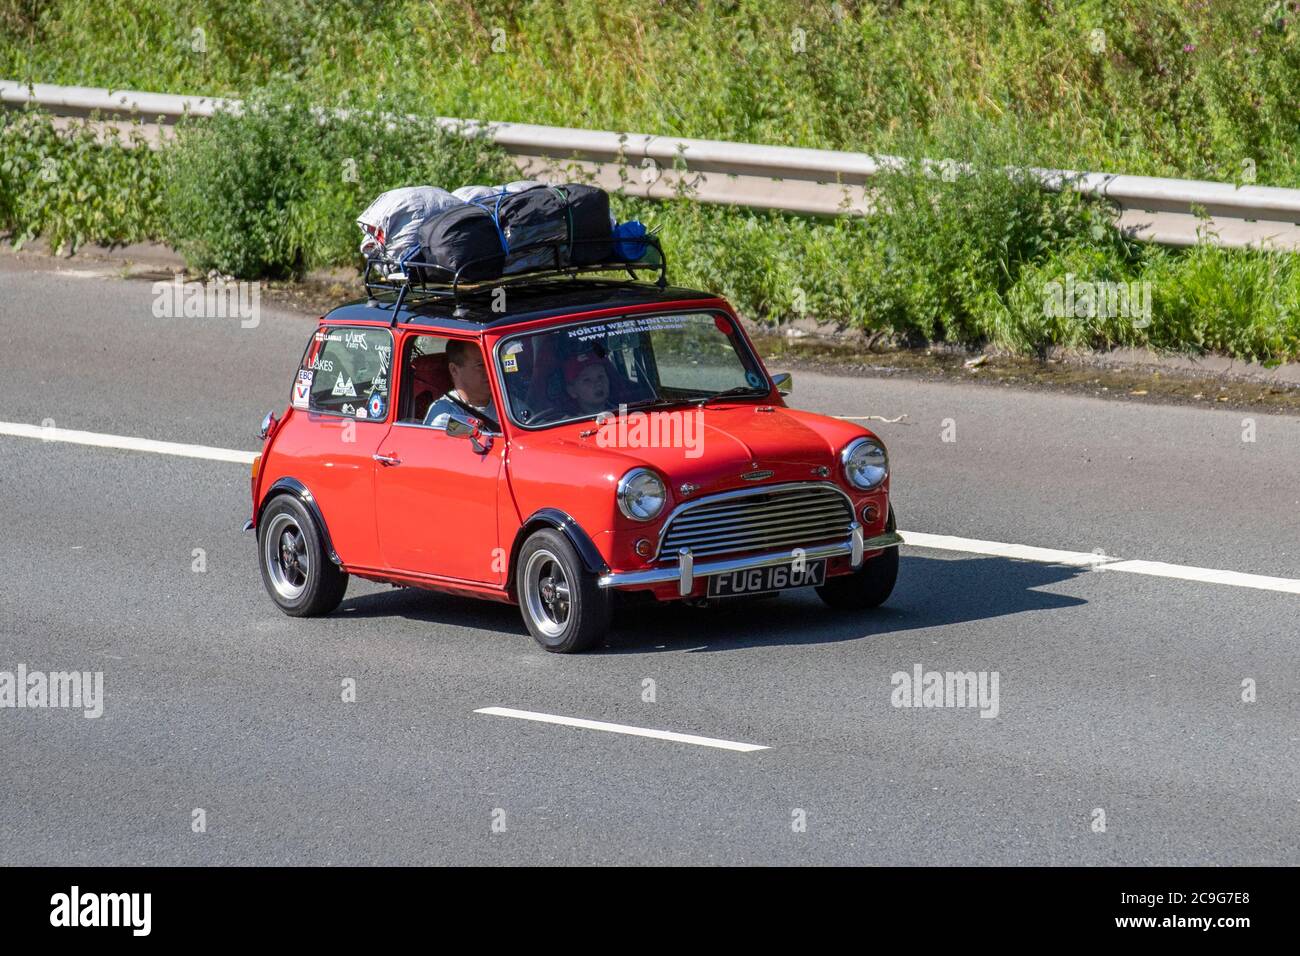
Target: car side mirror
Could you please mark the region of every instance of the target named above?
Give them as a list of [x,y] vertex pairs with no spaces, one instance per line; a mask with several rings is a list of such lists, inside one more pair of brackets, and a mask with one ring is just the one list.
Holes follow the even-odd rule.
[[480,454],[484,454],[492,448],[492,440],[490,436],[484,434],[481,429],[482,422],[478,419],[472,418],[462,413],[452,412],[448,417],[446,428],[446,434],[450,437],[470,439],[475,451]]
[[791,394],[793,382],[791,373],[784,372],[773,374],[772,379],[775,386],[779,394],[784,395]]

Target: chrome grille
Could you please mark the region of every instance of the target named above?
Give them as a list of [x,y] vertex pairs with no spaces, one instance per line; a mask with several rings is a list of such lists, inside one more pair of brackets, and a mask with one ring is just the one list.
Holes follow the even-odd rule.
[[849,535],[853,514],[850,502],[844,493],[828,483],[803,483],[725,493],[680,506],[670,518],[660,539],[659,558],[675,560],[680,548],[689,548],[695,557],[809,545],[844,539]]

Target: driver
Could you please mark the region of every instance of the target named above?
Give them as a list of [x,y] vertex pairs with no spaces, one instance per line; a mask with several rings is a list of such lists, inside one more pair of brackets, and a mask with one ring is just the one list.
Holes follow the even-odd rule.
[[424,418],[424,424],[445,430],[450,413],[464,413],[471,410],[484,420],[488,427],[497,429],[497,418],[488,377],[480,348],[473,342],[452,339],[446,346],[448,369],[454,387],[431,405]]

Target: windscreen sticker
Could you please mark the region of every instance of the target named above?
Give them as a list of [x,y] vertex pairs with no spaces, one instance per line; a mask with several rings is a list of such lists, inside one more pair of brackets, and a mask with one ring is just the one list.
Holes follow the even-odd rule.
[[369,417],[376,419],[382,419],[385,414],[386,406],[383,397],[377,393],[371,396],[368,407]]
[[503,368],[506,373],[518,372],[518,360],[516,355],[512,354],[507,354],[503,360]]
[[304,409],[309,407],[311,389],[314,373],[310,370],[300,370],[294,385],[291,403],[293,407]]
[[344,374],[340,372],[334,385],[331,392],[332,396],[338,396],[357,397],[357,393],[350,377],[345,380]]
[[568,330],[568,337],[585,342],[593,339],[644,332],[684,329],[688,324],[689,316],[646,316]]

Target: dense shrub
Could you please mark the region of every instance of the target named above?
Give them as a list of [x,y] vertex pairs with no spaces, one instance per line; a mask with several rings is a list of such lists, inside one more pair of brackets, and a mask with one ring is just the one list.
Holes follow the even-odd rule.
[[56,252],[70,252],[89,241],[111,244],[136,242],[159,235],[160,161],[147,147],[140,130],[129,130],[126,136],[109,126],[101,143],[93,130],[79,124],[60,133],[46,114],[26,111],[0,111],[0,228],[10,233],[18,246],[42,234]]
[[165,233],[193,267],[239,276],[299,276],[310,268],[356,262],[356,217],[378,193],[397,186],[425,183],[497,182],[513,176],[513,166],[485,142],[446,132],[429,118],[414,118],[399,101],[385,101],[365,110],[326,111],[313,107],[298,86],[279,83],[252,96],[239,116],[228,113],[181,123],[176,142],[166,153]]

